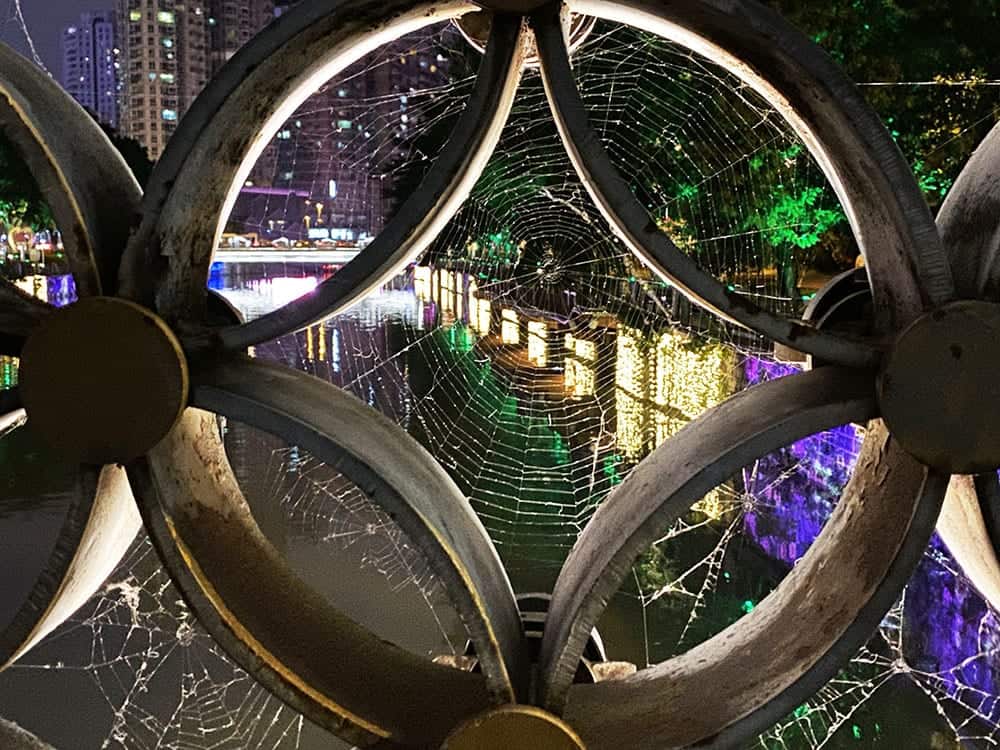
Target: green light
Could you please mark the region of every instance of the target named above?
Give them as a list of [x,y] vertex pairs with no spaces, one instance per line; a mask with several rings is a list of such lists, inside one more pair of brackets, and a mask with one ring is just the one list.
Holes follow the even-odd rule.
[[855,740],[861,741],[862,737],[862,732],[860,726],[855,723],[852,727],[852,734]]
[[797,718],[801,718],[807,715],[808,711],[808,707],[806,704],[802,704],[794,710],[793,715]]
[[755,607],[755,603],[751,600],[745,600],[741,606],[741,610],[746,614],[751,613]]

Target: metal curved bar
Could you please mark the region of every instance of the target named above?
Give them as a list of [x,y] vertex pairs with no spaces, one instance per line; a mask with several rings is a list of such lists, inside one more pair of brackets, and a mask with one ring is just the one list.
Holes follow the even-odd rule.
[[[855,476],[819,538],[774,593],[738,623],[685,654],[625,680],[571,688],[568,718],[588,740],[590,750],[617,748],[626,732],[645,739],[634,746],[646,748],[692,747],[717,749],[741,747],[800,705],[832,678],[874,631],[911,576],[929,542],[949,477],[928,471],[903,451],[879,422],[870,427]],[[625,709],[598,716],[597,707],[614,703]]]
[[458,211],[476,183],[498,142],[515,97],[523,66],[525,43],[521,17],[497,15],[492,27],[491,39],[478,76],[475,90],[446,145],[421,183],[374,241],[354,259],[308,294],[283,307],[244,325],[215,331],[184,343],[188,350],[239,350],[293,331],[328,316],[341,312],[370,294],[420,256]]
[[102,469],[82,468],[75,502],[71,506],[45,570],[40,575],[25,603],[8,626],[0,632],[0,671],[8,667],[66,620],[101,587],[114,570],[142,525],[124,470],[117,466],[107,466]]
[[26,417],[18,391],[15,387],[14,389],[0,390],[0,439],[25,423]]
[[[937,224],[952,264],[957,293],[962,298],[1000,301],[1000,184],[997,179],[1000,169],[1000,126],[995,126],[972,155],[949,192],[938,213]],[[1000,561],[997,556],[1000,549],[1000,487],[996,474],[973,477],[954,476],[945,500],[938,526],[940,536],[972,583],[993,607],[1000,608]]]
[[[200,95],[183,120],[152,176],[145,203],[143,223],[129,245],[122,272],[124,294],[155,308],[170,321],[203,321],[207,272],[225,220],[256,161],[281,126],[316,89],[340,71],[387,42],[436,22],[446,21],[478,8],[466,0],[316,0],[301,4],[283,16],[238,52]],[[160,279],[154,290],[151,278]]]
[[623,582],[634,560],[674,521],[689,510],[692,504],[754,460],[808,435],[853,421],[866,421],[877,415],[872,374],[833,368],[827,368],[764,383],[736,395],[706,413],[656,449],[600,507],[576,543],[555,585],[540,657],[543,701],[550,708],[561,709],[585,644],[605,606]]
[[289,704],[348,741],[366,745],[378,737],[402,744],[437,747],[454,725],[491,704],[523,700],[527,689],[527,659],[518,611],[506,574],[485,532],[466,500],[432,458],[399,428],[345,392],[321,380],[278,366],[242,359],[196,374],[191,403],[272,433],[307,450],[349,478],[391,516],[425,556],[444,585],[475,643],[484,675],[474,675],[433,664],[382,641],[331,606],[299,580],[258,529],[228,466],[213,416],[190,410],[174,433],[151,453],[148,461],[128,467],[147,526],[165,564],[201,621],[238,663]]
[[997,218],[1000,213],[1000,181],[996,178],[1000,172],[1000,125],[996,125],[990,132],[972,155],[953,185],[939,211],[937,221],[944,245],[950,256],[958,297],[965,299],[984,299],[1000,303],[1000,222]]
[[938,534],[966,575],[982,596],[995,608],[1000,603],[1000,562],[997,557],[996,536],[997,530],[996,525],[1000,490],[996,474],[973,477],[956,475],[952,477],[937,525]]
[[974,482],[981,513],[988,536],[993,542],[994,552],[999,548],[994,540],[1000,539],[1000,479],[996,473],[975,476]]
[[600,509],[577,543],[556,585],[547,636],[542,649],[543,701],[552,708],[565,708],[565,716],[593,750],[604,750],[624,744],[639,748],[740,747],[814,693],[872,633],[910,576],[931,534],[948,479],[928,472],[893,443],[881,422],[872,422],[855,474],[824,531],[779,587],[745,618],[713,638],[682,655],[623,680],[569,688],[567,666],[635,560],[671,520],[678,518],[701,496],[747,463],[811,432],[872,416],[875,408],[870,377],[834,368],[824,368],[752,388],[711,411],[656,450]]
[[11,140],[28,165],[54,215],[80,296],[91,296],[116,291],[119,264],[132,227],[138,220],[142,196],[140,188],[126,163],[91,116],[38,67],[5,45],[0,44],[0,128]]
[[[678,42],[729,70],[762,95],[791,125],[817,161],[839,197],[865,256],[875,297],[879,331],[890,334],[912,319],[924,306],[943,303],[954,295],[950,269],[927,206],[909,169],[887,132],[852,84],[819,49],[768,9],[749,1],[701,0],[669,5],[651,0],[572,0],[573,11],[628,24]],[[570,68],[557,5],[550,5],[533,18],[547,95],[568,152],[585,185],[614,230],[647,265],[703,305],[773,339],[827,361],[852,366],[871,366],[879,356],[874,342],[849,339],[762,311],[740,295],[732,294],[685,255],[655,225],[614,166],[592,128]]]
[[20,727],[0,717],[0,746],[8,750],[56,750],[51,746]]

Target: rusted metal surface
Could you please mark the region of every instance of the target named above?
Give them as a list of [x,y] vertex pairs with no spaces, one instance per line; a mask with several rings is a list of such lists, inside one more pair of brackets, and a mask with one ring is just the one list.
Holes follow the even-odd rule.
[[198,323],[204,319],[205,285],[213,251],[218,245],[222,227],[252,167],[282,124],[323,82],[383,44],[436,22],[447,21],[477,8],[462,0],[318,0],[301,4],[283,16],[237,53],[202,93],[183,119],[153,175],[144,206],[143,223],[129,246],[122,273],[129,282],[123,293],[156,308],[170,323]]
[[[851,84],[821,52],[771,12],[755,4],[702,1],[665,5],[653,2],[581,0],[570,5],[578,12],[627,23],[680,42],[733,72],[760,93],[791,124],[823,170],[841,200],[868,264],[881,331],[893,331],[908,322],[923,306],[947,301],[954,295],[950,270],[929,212],[907,166],[882,125]],[[761,310],[704,273],[657,228],[615,168],[590,124],[570,69],[556,6],[552,6],[534,17],[547,92],[567,150],[583,182],[618,236],[649,266],[705,306],[776,340],[831,362],[854,366],[869,366],[879,357],[875,343],[821,332],[799,321],[786,320]]]
[[421,550],[441,581],[470,632],[481,667],[497,702],[508,702],[524,694],[527,687],[527,663],[520,616],[511,585],[489,536],[466,498],[433,457],[403,429],[345,391],[319,379],[285,367],[244,358],[196,375],[192,404],[264,430],[305,449],[355,483],[392,517],[415,546]]
[[[957,294],[961,299],[1000,301],[1000,182],[1000,125],[993,128],[972,156],[950,190],[937,216],[937,223],[952,264]],[[995,471],[975,477],[953,477],[938,524],[938,532],[955,559],[978,590],[994,608],[1000,608],[1000,487]]]
[[27,339],[20,361],[20,391],[33,431],[63,456],[75,462],[94,464],[123,464],[143,455],[167,434],[179,418],[188,401],[188,367],[178,340],[161,319],[151,312],[127,300],[104,296],[85,298],[50,315]]
[[1000,125],[996,125],[975,151],[949,191],[938,213],[937,222],[944,245],[949,254],[954,272],[957,295],[962,299],[980,299],[1000,302],[1000,208]]
[[389,644],[350,620],[299,579],[258,528],[228,464],[213,413],[190,409],[172,434],[143,460],[128,468],[146,527],[167,569],[203,625],[229,654],[271,691],[313,721],[349,741],[364,747],[384,738],[420,746],[439,744],[456,723],[487,708],[491,702],[484,677],[441,666]]
[[996,470],[1000,463],[1000,442],[997,430],[1000,423],[1000,383],[996,376],[1000,363],[1000,305],[972,300],[961,300],[942,306],[918,318],[897,337],[884,360],[877,387],[881,414],[902,446],[925,464],[954,474],[971,474]]
[[584,645],[605,606],[625,578],[634,560],[695,502],[750,462],[805,436],[852,421],[866,421],[876,415],[872,374],[831,367],[762,384],[736,395],[708,412],[648,456],[596,512],[574,547],[556,583],[540,657],[541,699],[550,710],[562,710]]
[[[521,17],[497,16],[475,89],[449,140],[424,179],[374,241],[354,259],[306,296],[245,325],[213,332],[184,342],[188,350],[216,349],[241,350],[342,311],[366,296],[397,274],[423,252],[457,212],[469,194],[495,148],[508,117],[521,76],[525,47],[525,36]],[[236,100],[230,106],[241,107],[246,103]],[[202,278],[195,281],[203,288]]]
[[[138,218],[141,192],[129,168],[93,119],[35,65],[0,43],[0,128],[25,160],[53,213],[80,297],[115,291],[119,264],[132,223]],[[7,666],[59,625],[96,591],[121,559],[138,530],[139,520],[121,469],[81,467],[72,503],[46,567],[12,622],[0,634],[0,665]],[[26,339],[53,314],[53,308],[3,281],[0,285],[0,347],[5,353],[20,355]],[[0,394],[0,413],[7,414],[12,405],[20,406],[20,393]],[[82,424],[92,424],[92,412]]]
[[[925,547],[947,487],[948,475],[922,467],[878,420],[871,423],[854,476],[821,536],[773,594],[735,625],[686,653],[638,673],[622,664],[601,681],[590,661],[604,659],[594,625],[639,554],[698,499],[754,459],[818,430],[877,417],[874,367],[904,327],[961,294],[993,294],[995,228],[989,222],[1000,188],[986,182],[999,147],[991,140],[978,152],[942,212],[957,280],[912,175],[884,128],[853,87],[820,50],[762,6],[742,0],[575,0],[568,5],[538,0],[311,0],[283,16],[230,61],[188,112],[155,171],[138,221],[138,190],[109,145],[50,80],[0,47],[0,125],[26,157],[61,222],[81,296],[113,292],[157,310],[184,339],[194,375],[191,405],[169,435],[127,470],[82,468],[80,499],[71,510],[48,568],[11,627],[0,634],[0,663],[15,659],[85,600],[119,559],[136,528],[129,481],[156,549],[192,609],[225,650],[272,692],[315,722],[361,747],[485,746],[476,731],[505,747],[562,742],[594,750],[738,747],[797,706],[824,683],[872,632],[901,589]],[[559,577],[548,614],[533,611],[524,619],[535,638],[542,631],[541,663],[531,664],[521,616],[502,563],[468,502],[437,462],[400,428],[344,392],[320,380],[274,365],[220,355],[291,331],[354,303],[417,256],[456,213],[498,142],[531,47],[522,18],[504,12],[533,13],[546,92],[569,155],[597,205],[626,245],[652,269],[713,311],[831,365],[756,387],[709,411],[647,457],[594,516]],[[873,329],[859,332],[834,325],[856,296],[814,306],[815,323],[785,319],[756,308],[702,271],[651,222],[592,130],[572,73],[565,35],[574,13],[625,23],[674,40],[729,70],[764,97],[801,137],[840,198],[866,258],[874,312]],[[204,287],[223,222],[254,162],[282,123],[320,84],[384,43],[432,23],[458,19],[482,7],[497,10],[474,93],[439,160],[375,243],[310,296],[248,325]],[[448,668],[382,641],[306,585],[261,533],[228,464],[215,414],[225,415],[297,444],[345,475],[393,518],[428,561],[469,631],[474,648]],[[1000,485],[994,475],[954,480],[942,526],[987,597],[1000,598],[1000,573],[983,540],[1000,532]],[[0,351],[18,352],[51,314],[48,307],[0,283]],[[0,393],[0,429],[20,418],[20,393]],[[915,390],[905,385],[889,420],[913,410]],[[22,372],[44,392],[55,376],[32,371]],[[904,443],[924,438],[919,424],[899,429]],[[554,714],[523,706],[495,711],[497,705],[536,701]],[[954,378],[968,378],[970,341]],[[926,356],[931,336],[920,339],[912,357]]]
[[947,484],[948,476],[928,472],[891,440],[881,421],[871,424],[852,480],[820,536],[775,591],[752,612],[716,636],[684,654],[624,680],[572,688],[565,717],[580,733],[590,750],[620,749],[624,736],[634,748],[739,748],[791,711],[827,682],[871,635],[898,596],[926,548]]
[[55,750],[55,749],[13,723],[0,718],[0,746],[7,750]]
[[514,748],[521,750],[585,750],[583,743],[575,731],[558,717],[531,706],[523,705],[510,705],[490,710],[462,724],[445,740],[440,750],[510,750]]
[[80,297],[116,291],[118,268],[132,225],[138,221],[141,192],[128,166],[91,116],[38,67],[5,45],[0,43],[0,130],[8,136],[28,165],[51,209],[60,231]]
[[[494,15],[492,11],[486,10],[464,15],[454,22],[456,26],[470,45],[481,53],[485,53]],[[573,13],[570,18],[567,33],[567,49],[571,55],[588,40],[596,24],[597,19]],[[538,56],[533,34],[529,37],[524,62],[525,67],[534,69],[538,68],[540,62]]]

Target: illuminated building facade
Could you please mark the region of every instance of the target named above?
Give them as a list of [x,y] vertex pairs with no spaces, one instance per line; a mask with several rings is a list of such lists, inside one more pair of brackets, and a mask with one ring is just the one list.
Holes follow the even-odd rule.
[[181,118],[207,82],[210,75],[207,14],[203,0],[119,0],[118,13],[122,42],[124,79],[121,119],[124,132],[144,145],[151,159],[158,159]]
[[231,57],[265,27],[274,18],[275,6],[273,0],[205,0],[207,18],[210,74],[214,76]]
[[[376,235],[394,210],[392,166],[407,156],[404,146],[414,130],[421,125],[419,116],[410,108],[412,96],[449,82],[447,57],[415,36],[402,39],[362,59],[346,74],[320,87],[300,110],[284,124],[256,166],[247,188],[270,188],[308,195],[307,210],[279,232],[269,226],[248,226],[241,229],[283,235],[290,238],[352,242]],[[280,0],[271,7],[272,16],[280,16],[298,3]],[[251,9],[242,16],[236,28],[243,29],[249,17],[264,18],[264,9]],[[264,214],[277,216],[285,208],[276,200]],[[233,4],[231,0],[213,0],[220,5]]]
[[73,98],[102,122],[115,129],[119,122],[119,99],[121,91],[120,50],[114,13],[107,11],[95,11],[81,14],[79,22],[64,29],[61,40],[62,63],[61,84]]
[[733,352],[720,344],[700,343],[682,332],[671,330],[652,336],[623,325],[617,335],[615,383],[618,445],[621,453],[631,460],[639,460],[706,410],[718,404],[734,392],[736,387],[736,362]]

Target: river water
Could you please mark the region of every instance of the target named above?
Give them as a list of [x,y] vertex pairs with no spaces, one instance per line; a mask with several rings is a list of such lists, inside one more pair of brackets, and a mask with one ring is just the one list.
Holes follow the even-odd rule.
[[[728,344],[695,344],[684,332],[641,326],[612,314],[579,316],[554,304],[545,309],[482,290],[465,274],[417,267],[344,315],[255,348],[254,354],[305,371],[345,388],[400,424],[434,454],[468,496],[497,546],[518,593],[550,590],[563,559],[589,516],[638,461],[698,413],[741,388],[794,370]],[[599,625],[610,658],[645,666],[681,652],[724,629],[766,596],[817,536],[848,477],[860,438],[858,429],[847,425],[760,460],[704,500],[658,547],[645,555]],[[992,651],[1000,636],[995,617],[949,562],[946,551],[936,541],[908,589],[906,603],[871,642],[868,660],[856,660],[816,704],[803,705],[763,747],[840,747],[958,748],[948,722],[969,722],[971,704],[980,715],[960,731],[963,736],[989,735],[1000,713],[993,704],[1000,666]],[[427,656],[463,651],[464,634],[435,582],[397,528],[350,483],[297,448],[237,423],[224,425],[231,460],[262,528],[312,586],[378,634]],[[78,624],[25,660],[41,667],[14,669],[0,676],[0,711],[63,748],[97,748],[109,737],[138,748],[142,717],[120,709],[134,665],[119,664],[121,687],[112,689],[93,654],[102,631]],[[25,429],[0,441],[5,483],[0,500],[0,537],[4,540],[0,587],[13,603],[42,562],[72,493],[72,471],[53,460]],[[307,292],[336,268],[297,264],[215,264],[210,283],[252,318]],[[141,702],[145,713],[170,712],[189,667],[164,659],[159,677],[142,684],[153,697]],[[300,748],[330,747],[329,740],[307,724],[299,736]],[[50,706],[71,696],[75,709],[53,721]]]

